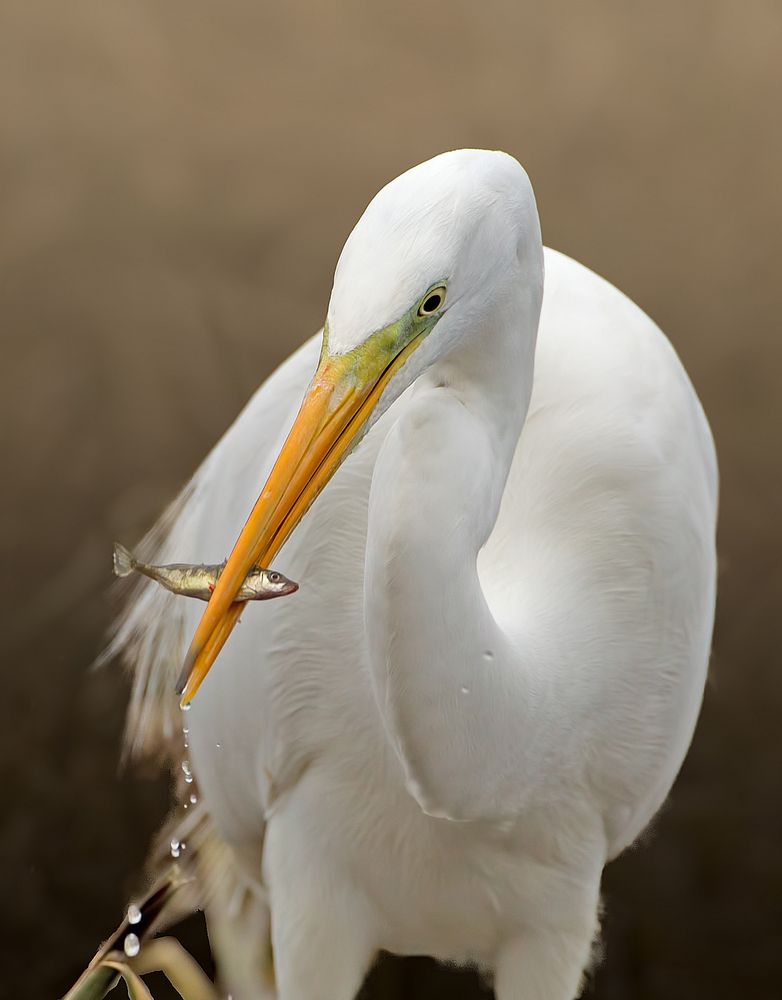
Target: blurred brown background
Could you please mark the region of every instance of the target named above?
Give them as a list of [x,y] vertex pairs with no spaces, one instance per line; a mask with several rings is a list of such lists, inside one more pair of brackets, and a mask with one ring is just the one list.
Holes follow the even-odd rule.
[[[0,15],[0,453],[2,484],[0,607],[2,646],[0,867],[0,992],[9,997],[59,997],[115,923],[167,802],[166,779],[116,773],[127,685],[118,668],[89,672],[109,618],[110,544],[140,537],[266,374],[322,322],[338,250],[371,194],[399,171],[444,149],[463,146],[501,147],[523,160],[536,188],[546,242],[582,260],[626,291],[662,325],[680,353],[710,415],[722,464],[721,588],[712,677],[695,743],[671,800],[646,842],[610,867],[606,879],[605,959],[592,979],[591,998],[657,1000],[780,997],[782,969],[782,740],[780,497],[780,230],[782,222],[782,6],[778,0],[659,0],[655,3],[375,2],[144,0],[4,1]],[[457,996],[474,986],[415,961],[387,964],[370,985],[372,996]],[[206,961],[202,932],[194,925],[188,938]]]

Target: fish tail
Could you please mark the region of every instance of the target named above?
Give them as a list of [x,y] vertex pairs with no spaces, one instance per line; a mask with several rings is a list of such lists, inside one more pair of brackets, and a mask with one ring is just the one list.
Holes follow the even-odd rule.
[[136,562],[130,551],[119,543],[115,542],[114,546],[113,559],[114,573],[119,577],[126,577],[136,568]]

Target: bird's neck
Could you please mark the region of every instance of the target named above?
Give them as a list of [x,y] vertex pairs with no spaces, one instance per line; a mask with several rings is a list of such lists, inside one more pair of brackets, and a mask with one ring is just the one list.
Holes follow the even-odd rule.
[[[478,337],[471,337],[459,343],[418,380],[411,393],[414,399],[432,400],[431,391],[442,390],[463,406],[492,447],[494,460],[491,479],[483,484],[490,493],[489,486],[498,483],[504,485],[529,405],[532,389],[535,347],[540,304],[534,300],[525,311],[515,310],[510,318],[487,329]],[[443,434],[452,437],[451,442],[442,441],[443,446],[453,445],[453,459],[458,462],[458,441],[452,428],[443,427]],[[494,508],[488,530],[493,526],[497,512]]]
[[376,461],[371,494],[367,549],[372,571],[367,574],[368,598],[390,586],[390,600],[396,605],[415,603],[421,589],[427,593],[432,606],[431,586],[446,587],[445,570],[458,577],[466,573],[476,574],[476,558],[494,527],[508,474],[529,405],[533,381],[535,348],[542,296],[542,281],[539,291],[526,285],[502,308],[496,309],[484,328],[471,327],[471,331],[419,378],[402,406],[400,415],[385,441]]
[[387,437],[376,462],[370,498],[365,575],[365,620],[376,692],[381,709],[394,714],[390,729],[406,732],[412,742],[428,739],[423,731],[415,736],[423,704],[435,705],[442,698],[458,707],[470,694],[478,670],[513,659],[510,643],[491,614],[478,579],[476,560],[496,521],[505,483],[531,395],[533,355],[540,305],[533,303],[523,317],[526,327],[520,329],[517,309],[514,323],[500,324],[461,345],[423,376]]

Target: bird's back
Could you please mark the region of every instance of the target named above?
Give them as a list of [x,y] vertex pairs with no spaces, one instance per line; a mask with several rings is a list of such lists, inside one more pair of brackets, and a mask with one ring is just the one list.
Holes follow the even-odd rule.
[[497,525],[479,560],[480,577],[494,614],[509,632],[533,647],[563,696],[563,723],[559,748],[564,765],[585,760],[585,772],[572,780],[592,782],[597,801],[603,801],[612,854],[617,853],[641,831],[664,799],[689,745],[700,704],[706,674],[714,612],[717,475],[713,442],[701,405],[673,348],[655,324],[628,298],[592,272],[565,256],[547,249],[545,287],[530,408],[509,476]]

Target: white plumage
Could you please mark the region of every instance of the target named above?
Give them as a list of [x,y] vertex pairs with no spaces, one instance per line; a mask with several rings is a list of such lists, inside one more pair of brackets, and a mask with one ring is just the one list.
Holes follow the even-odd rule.
[[[563,254],[545,250],[545,289],[536,346],[543,262],[534,199],[524,171],[505,154],[460,150],[416,167],[381,191],[351,235],[338,266],[329,314],[329,349],[335,356],[356,349],[410,308],[437,280],[447,282],[446,309],[424,343],[395,377],[376,409],[379,419],[333,477],[274,562],[302,586],[294,597],[248,609],[185,718],[203,807],[242,884],[258,890],[249,910],[210,914],[219,965],[224,940],[243,941],[245,961],[223,961],[221,978],[237,1000],[275,993],[263,971],[269,906],[279,1000],[351,1000],[378,949],[479,963],[494,972],[498,1000],[568,1000],[576,995],[596,929],[602,867],[642,832],[671,788],[692,736],[707,670],[715,595],[716,463],[709,428],[691,384],[668,341],[648,317],[612,286]],[[160,554],[168,560],[220,561],[230,548],[285,440],[319,359],[320,336],[308,341],[263,385],[187,487]],[[130,609],[116,640],[137,668],[129,736],[138,750],[182,725],[172,686],[201,608],[148,587]]]

